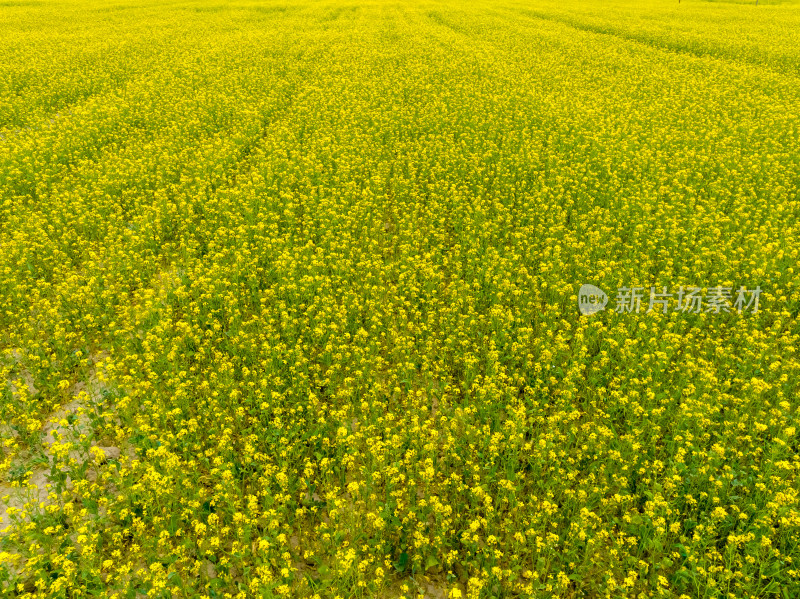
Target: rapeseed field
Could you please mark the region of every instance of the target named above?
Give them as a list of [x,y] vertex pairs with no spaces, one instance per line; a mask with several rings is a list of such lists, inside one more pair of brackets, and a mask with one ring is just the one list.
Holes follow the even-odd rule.
[[550,598],[791,599],[800,597],[800,323],[800,4],[772,2],[513,0],[2,0],[0,15],[0,596],[61,598]]

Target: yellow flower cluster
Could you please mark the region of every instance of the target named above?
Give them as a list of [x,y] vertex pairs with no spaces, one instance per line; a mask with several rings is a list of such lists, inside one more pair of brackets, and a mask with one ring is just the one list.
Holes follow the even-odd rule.
[[[52,3],[0,2],[0,479],[0,593],[25,597],[420,597],[800,597],[800,443],[797,436],[800,328],[800,11],[797,6],[619,0],[611,4],[569,1],[344,0],[187,0],[180,2],[73,0]],[[579,313],[577,292],[584,282],[603,288],[761,287],[758,313]]]

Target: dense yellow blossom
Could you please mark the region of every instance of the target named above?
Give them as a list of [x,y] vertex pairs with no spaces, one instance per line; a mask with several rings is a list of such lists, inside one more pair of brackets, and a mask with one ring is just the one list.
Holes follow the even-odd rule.
[[[58,0],[0,2],[0,496],[0,593],[28,597],[553,597],[800,597],[800,500],[798,438],[800,307],[800,11],[797,4],[645,1],[273,0]],[[604,311],[582,317],[577,292],[586,282],[605,289],[761,288],[759,311]]]

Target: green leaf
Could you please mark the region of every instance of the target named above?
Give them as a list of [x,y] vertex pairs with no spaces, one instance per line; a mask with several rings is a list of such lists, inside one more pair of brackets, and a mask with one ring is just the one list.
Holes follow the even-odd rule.
[[767,569],[762,576],[769,577],[773,577],[777,575],[781,570],[782,565],[780,561],[774,561]]
[[685,559],[688,557],[688,552],[685,546],[681,544],[675,544],[674,546],[679,552],[682,558]]
[[399,557],[398,561],[394,565],[396,569],[400,572],[404,571],[409,561],[409,557],[407,552],[402,552]]
[[437,557],[431,555],[426,559],[425,564],[425,570],[427,570],[431,568],[433,568],[439,565],[439,561],[435,558]]

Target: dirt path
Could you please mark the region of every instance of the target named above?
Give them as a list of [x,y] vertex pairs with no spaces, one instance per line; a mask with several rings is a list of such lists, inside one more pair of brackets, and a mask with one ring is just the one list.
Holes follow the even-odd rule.
[[[93,460],[101,469],[106,460],[119,459],[123,452],[119,447],[97,445],[89,414],[104,402],[103,393],[106,389],[99,371],[99,363],[107,356],[97,355],[90,358],[92,366],[86,379],[78,382],[69,390],[70,400],[52,413],[46,420],[41,432],[41,448],[31,447],[19,452],[13,460],[14,470],[27,469],[25,478],[21,481],[11,481],[9,473],[0,478],[0,538],[8,534],[18,526],[30,521],[32,514],[58,503],[59,498],[50,479],[59,457],[61,464],[66,460],[77,465]],[[32,376],[27,370],[21,368],[21,373],[8,383],[13,395],[21,392],[17,383],[22,381],[31,397],[37,393]],[[0,562],[7,566],[13,576],[19,575],[24,565],[21,555],[0,551]],[[90,469],[86,478],[93,481],[97,475],[97,469]],[[67,473],[65,489],[72,488],[73,481]],[[129,450],[124,453],[135,460],[135,453]],[[18,360],[20,355],[12,353],[12,357]],[[68,469],[61,465],[62,471]]]

